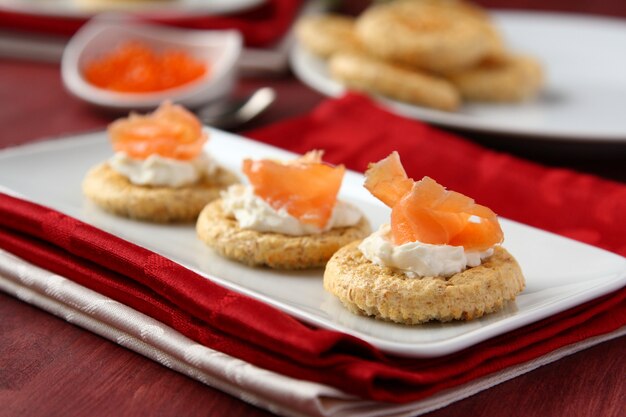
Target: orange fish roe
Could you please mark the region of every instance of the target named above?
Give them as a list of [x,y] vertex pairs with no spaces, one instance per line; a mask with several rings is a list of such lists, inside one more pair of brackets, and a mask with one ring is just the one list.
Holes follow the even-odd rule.
[[180,86],[202,77],[208,70],[207,66],[184,51],[174,50],[168,50],[158,53],[145,44],[135,41],[131,41],[123,44],[109,53],[88,63],[84,70],[84,76],[91,83],[102,88],[122,92],[152,92],[164,90]]

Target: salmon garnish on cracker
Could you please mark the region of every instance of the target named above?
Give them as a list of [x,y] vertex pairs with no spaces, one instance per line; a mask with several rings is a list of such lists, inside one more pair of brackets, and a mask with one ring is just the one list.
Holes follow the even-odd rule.
[[303,223],[310,224],[323,228],[331,217],[334,208],[345,171],[344,165],[335,166],[322,162],[322,151],[312,151],[295,160],[287,162],[281,162],[267,159],[261,160],[244,159],[243,164],[243,171],[248,178],[254,190],[255,195],[261,198],[276,210],[283,209]]
[[396,151],[386,158],[369,166],[365,174],[366,178],[364,186],[376,197],[392,209],[391,218],[391,232],[394,243],[398,245],[418,241],[424,243],[441,245],[462,246],[469,251],[483,251],[503,241],[503,234],[496,215],[491,209],[475,203],[473,199],[457,192],[448,190],[428,176],[419,181],[415,181],[407,176]]
[[196,117],[182,106],[167,101],[162,104],[152,114],[142,115],[131,113],[128,118],[120,119],[109,125],[108,132],[113,145],[113,149],[117,152],[124,152],[131,158],[143,160],[154,154],[167,158],[182,160],[191,160],[195,158],[201,153],[208,138],[207,134],[202,130],[202,125]]

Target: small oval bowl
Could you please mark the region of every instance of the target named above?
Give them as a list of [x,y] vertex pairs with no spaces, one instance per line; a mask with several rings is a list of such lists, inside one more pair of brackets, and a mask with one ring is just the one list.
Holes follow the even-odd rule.
[[[236,80],[236,65],[242,49],[242,38],[238,31],[204,31],[180,29],[135,21],[131,18],[103,16],[93,19],[81,28],[69,42],[63,53],[61,67],[62,79],[66,88],[75,96],[95,106],[121,111],[154,109],[165,100],[170,100],[189,108],[193,108],[228,95],[233,88]],[[83,69],[87,63],[113,50],[123,42],[134,40],[144,43],[157,52],[169,49],[184,51],[194,58],[206,63],[209,69],[204,76],[181,86],[161,91],[136,93],[118,92],[101,88],[90,83],[83,77]]]

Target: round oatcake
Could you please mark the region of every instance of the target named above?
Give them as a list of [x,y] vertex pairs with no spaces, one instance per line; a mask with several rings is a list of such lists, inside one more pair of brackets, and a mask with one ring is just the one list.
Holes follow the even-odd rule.
[[361,239],[368,235],[371,229],[368,220],[364,217],[354,226],[348,227],[334,228],[324,233],[300,236],[291,236],[278,233],[262,232],[240,228],[236,220],[223,211],[221,199],[208,204],[199,215],[196,228],[199,238],[221,255],[252,266],[263,265],[278,269],[301,269],[319,267],[323,266],[338,249],[353,241]]
[[350,244],[336,252],[327,264],[324,276],[324,286],[326,290],[338,297],[349,310],[356,314],[371,316],[381,319],[406,324],[417,324],[431,321],[470,320],[501,309],[506,300],[512,300],[524,289],[525,283],[520,267],[514,258],[503,247],[496,247],[492,256],[487,259],[479,266],[467,269],[448,278],[438,277],[408,278],[404,273],[374,264],[365,258],[358,248],[359,241]]
[[230,185],[239,182],[235,174],[221,167],[217,169],[216,173],[196,183],[176,188],[161,186],[150,186],[134,185],[124,176],[113,170],[106,162],[96,166],[89,171],[83,181],[82,187],[85,195],[103,209],[114,214],[134,219],[161,223],[176,222],[191,222],[195,220],[204,206],[219,197],[219,193]]
[[363,48],[358,39],[354,28],[355,24],[354,18],[347,16],[329,13],[327,14],[306,16],[302,18],[297,22],[295,32],[300,43],[309,51],[323,58],[327,58],[337,52],[354,51],[362,51]]
[[472,16],[467,11],[438,2],[408,1],[395,1],[376,5],[367,9],[357,20],[355,29],[358,37],[368,52],[383,59],[393,61],[439,73],[444,73],[471,67],[489,53],[493,46],[493,34],[485,29],[486,25],[483,20]]
[[489,59],[485,60],[475,67],[456,73],[449,74],[448,78],[459,90],[463,98],[472,101],[495,102],[520,102],[536,95],[539,91],[543,83],[543,72],[540,63],[532,57],[523,55],[503,55],[498,58]]
[[328,65],[331,76],[349,88],[369,93],[381,95],[412,104],[450,111],[456,110],[460,104],[460,95],[454,86],[446,79],[415,69],[410,69],[394,63],[384,61],[364,54],[339,52],[331,57]]

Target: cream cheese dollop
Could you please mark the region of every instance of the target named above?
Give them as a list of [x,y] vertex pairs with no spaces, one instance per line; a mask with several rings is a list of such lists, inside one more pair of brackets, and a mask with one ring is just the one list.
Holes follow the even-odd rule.
[[123,152],[117,152],[108,161],[109,166],[114,170],[129,179],[130,182],[136,185],[166,186],[175,188],[190,184],[197,182],[204,176],[210,176],[216,170],[216,165],[206,153],[201,153],[197,158],[187,161],[178,160],[164,157],[154,154],[143,160],[133,159]]
[[298,236],[322,233],[333,228],[353,226],[360,221],[362,214],[359,209],[349,203],[338,200],[333,210],[331,217],[324,228],[320,228],[314,225],[303,223],[283,209],[276,210],[261,198],[255,195],[251,186],[235,185],[222,192],[222,205],[225,212],[235,218],[241,228],[255,230],[261,232],[271,232],[294,236]]
[[396,246],[391,239],[391,229],[389,224],[384,224],[375,232],[361,242],[359,246],[360,250],[367,259],[376,264],[404,272],[406,276],[413,278],[431,276],[438,276],[449,277],[468,268],[480,265],[482,261],[493,254],[493,248],[483,251],[465,251],[462,246],[436,245],[419,242],[411,242]]

